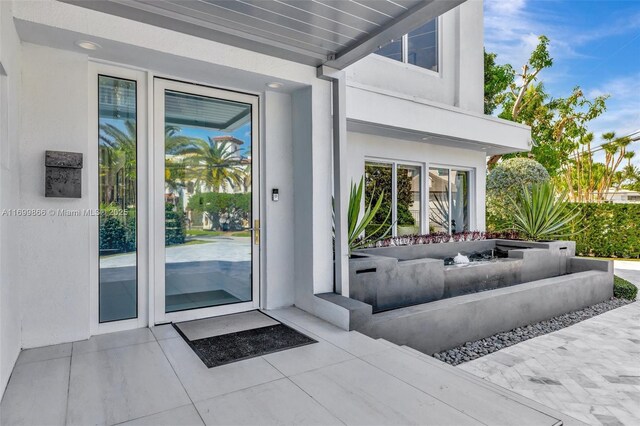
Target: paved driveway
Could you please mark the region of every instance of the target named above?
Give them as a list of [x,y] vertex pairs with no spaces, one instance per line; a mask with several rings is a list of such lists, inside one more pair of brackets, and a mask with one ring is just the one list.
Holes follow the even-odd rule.
[[[464,364],[457,367],[593,425],[640,425],[640,301],[628,305],[547,335],[532,339]],[[640,285],[640,262],[616,262],[616,274]]]

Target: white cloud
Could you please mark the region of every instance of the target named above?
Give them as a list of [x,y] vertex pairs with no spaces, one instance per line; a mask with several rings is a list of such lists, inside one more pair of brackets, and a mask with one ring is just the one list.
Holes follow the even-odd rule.
[[[587,97],[593,97],[605,94],[611,95],[607,102],[607,111],[593,121],[589,123],[589,130],[594,133],[599,144],[602,133],[611,131],[615,131],[618,136],[624,136],[640,130],[640,72],[630,75],[618,77],[610,80],[597,87],[586,92]],[[640,150],[640,142],[633,143],[631,148],[637,151]],[[633,161],[635,165],[640,165],[640,153]]]
[[[550,52],[556,62],[551,69],[544,72],[543,81],[548,84],[555,81],[566,81],[566,76],[572,74],[563,59],[587,56],[585,52],[593,51],[593,46],[607,37],[629,33],[634,37],[640,27],[640,12],[630,15],[619,15],[607,17],[601,26],[580,28],[575,26],[566,26],[563,16],[554,16],[548,2],[538,2],[526,0],[485,0],[485,46],[488,52],[497,53],[499,63],[510,63],[517,69],[526,62],[531,52],[538,42],[537,37],[543,34],[551,39]],[[596,87],[590,88],[586,87],[585,94],[589,98],[605,94],[611,95],[607,102],[607,110],[603,115],[589,123],[589,128],[599,141],[602,132],[614,131],[620,136],[632,133],[640,128],[640,71],[629,75],[613,78]],[[634,148],[640,151],[640,142],[634,144]],[[640,153],[634,161],[640,165]],[[558,93],[558,97],[570,94]]]
[[485,0],[484,6],[485,18],[485,45],[488,51],[498,53],[498,61],[502,63],[509,63],[516,67],[523,65],[527,60],[531,51],[537,44],[537,36],[546,35],[551,40],[549,49],[553,58],[583,58],[590,57],[588,51],[596,41],[608,37],[632,32],[640,28],[640,12],[631,15],[611,16],[602,25],[595,27],[589,26],[584,28],[568,25],[563,16],[554,15],[551,8],[547,7],[542,10],[535,10],[536,6],[549,4],[549,2],[538,2],[526,0]]

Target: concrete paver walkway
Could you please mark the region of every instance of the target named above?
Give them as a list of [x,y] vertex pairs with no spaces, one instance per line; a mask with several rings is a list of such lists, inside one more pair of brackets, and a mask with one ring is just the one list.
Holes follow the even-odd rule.
[[[464,364],[458,367],[493,383],[516,392],[593,425],[640,425],[640,301],[616,309],[556,332],[529,340]],[[616,262],[616,273],[636,284],[640,283],[640,262]]]
[[295,308],[269,311],[272,316],[314,338],[318,343],[208,369],[170,325],[95,336],[88,340],[23,351],[13,372],[0,407],[0,425],[110,425],[114,424],[143,425],[335,425],[488,425],[575,426],[579,423],[568,416],[486,382],[425,355],[353,332],[346,332]]

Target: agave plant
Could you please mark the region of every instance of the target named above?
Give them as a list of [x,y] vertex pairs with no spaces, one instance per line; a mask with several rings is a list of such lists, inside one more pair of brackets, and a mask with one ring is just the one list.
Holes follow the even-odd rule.
[[381,240],[387,236],[391,229],[391,225],[386,225],[392,210],[390,210],[385,219],[373,232],[370,232],[371,235],[376,235],[387,226],[386,231],[379,237],[373,240],[361,237],[367,226],[371,223],[381,206],[384,199],[384,191],[382,191],[377,199],[376,203],[372,205],[373,201],[372,197],[361,218],[360,215],[364,189],[364,178],[361,178],[359,184],[352,183],[350,191],[348,210],[348,245],[350,254],[355,249],[363,247]]
[[517,198],[511,200],[514,210],[514,229],[524,238],[536,241],[570,236],[576,234],[571,229],[573,221],[580,215],[576,207],[571,208],[567,200],[567,190],[557,194],[554,185],[547,182],[545,183],[534,184],[529,188],[523,186],[521,192]]

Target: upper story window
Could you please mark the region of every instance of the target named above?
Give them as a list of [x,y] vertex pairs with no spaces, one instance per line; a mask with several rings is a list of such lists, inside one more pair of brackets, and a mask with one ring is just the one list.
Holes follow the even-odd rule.
[[377,50],[375,53],[392,59],[411,64],[437,72],[438,70],[438,30],[437,17],[405,35],[400,40],[395,40]]

